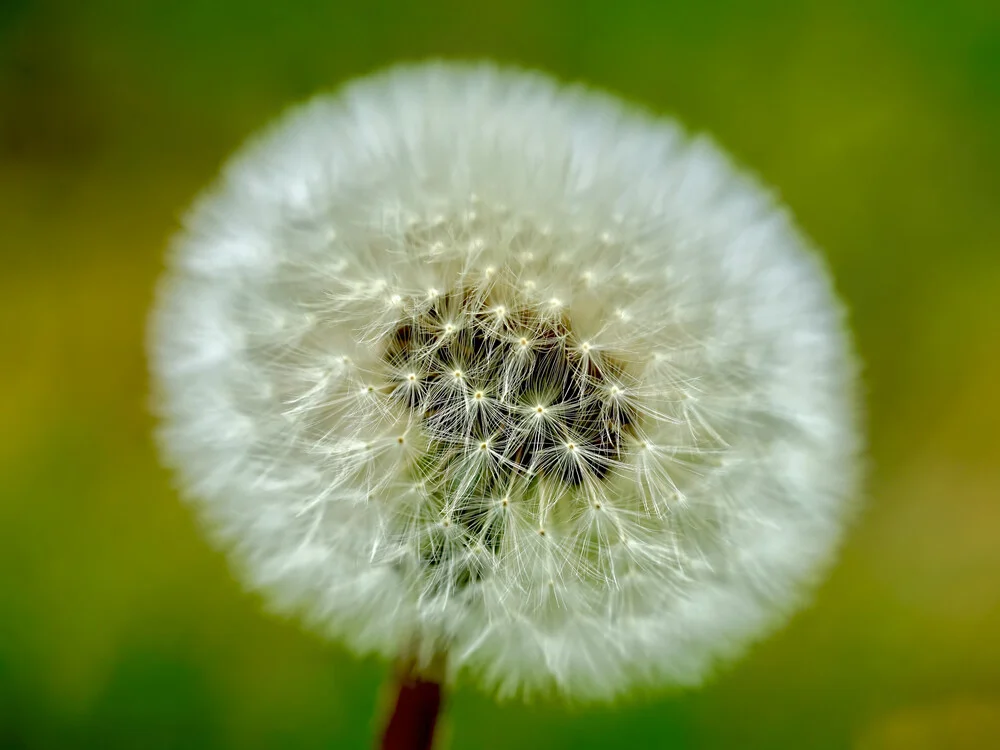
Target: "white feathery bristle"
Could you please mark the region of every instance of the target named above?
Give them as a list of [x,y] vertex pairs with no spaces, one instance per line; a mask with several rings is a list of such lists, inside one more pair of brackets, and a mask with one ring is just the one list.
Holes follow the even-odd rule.
[[780,206],[709,141],[604,96],[539,75],[485,65],[427,64],[390,70],[293,110],[231,160],[216,185],[197,202],[175,242],[152,320],[150,347],[164,454],[248,586],[361,653],[447,655],[448,669],[501,694],[559,693],[578,699],[609,699],[637,685],[693,684],[786,618],[829,562],[854,503],[859,463],[854,364],[841,312],[822,264]]

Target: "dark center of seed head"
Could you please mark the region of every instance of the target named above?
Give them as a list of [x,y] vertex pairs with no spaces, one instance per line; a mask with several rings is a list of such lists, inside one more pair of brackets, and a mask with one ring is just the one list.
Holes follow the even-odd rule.
[[450,541],[428,539],[420,559],[427,572],[448,564],[450,584],[460,588],[482,579],[488,572],[471,549],[499,552],[504,536],[504,526],[489,517],[497,497],[503,510],[515,500],[510,493],[519,483],[554,482],[568,489],[606,481],[622,458],[624,439],[636,439],[638,413],[618,387],[630,377],[623,362],[577,339],[567,315],[557,316],[539,306],[496,305],[486,296],[460,290],[437,296],[399,323],[386,340],[381,359],[391,375],[391,394],[421,423],[428,443],[410,468],[421,486],[427,487],[436,507],[448,509],[441,528],[457,524],[463,533]]
[[[623,362],[602,352],[599,357],[590,344],[576,339],[568,316],[553,316],[540,306],[503,306],[504,316],[497,316],[498,304],[468,292],[458,291],[440,295],[401,322],[388,339],[381,358],[394,376],[392,394],[422,422],[431,445],[420,471],[437,480],[463,471],[461,460],[488,447],[498,462],[479,476],[462,478],[462,487],[481,497],[493,496],[518,479],[550,479],[570,487],[607,479],[622,456],[624,439],[635,436],[637,415],[617,385],[628,377]],[[456,325],[456,312],[460,313],[460,325]]]

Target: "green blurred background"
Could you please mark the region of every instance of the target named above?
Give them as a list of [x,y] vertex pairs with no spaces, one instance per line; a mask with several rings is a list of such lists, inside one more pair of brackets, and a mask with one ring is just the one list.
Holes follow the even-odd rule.
[[149,436],[142,329],[165,243],[184,207],[241,140],[295,100],[391,62],[433,55],[498,57],[598,84],[710,132],[779,191],[826,253],[850,309],[866,370],[871,452],[868,508],[813,606],[701,691],[647,696],[612,708],[571,710],[554,705],[500,705],[464,687],[451,696],[445,730],[451,748],[1000,748],[1000,67],[1000,3],[973,0],[713,3],[593,2],[463,1],[349,5],[328,2],[124,0],[0,0],[0,652],[0,748],[365,748],[383,705],[384,664],[359,660],[269,615],[231,579],[223,557],[207,545],[158,464]]

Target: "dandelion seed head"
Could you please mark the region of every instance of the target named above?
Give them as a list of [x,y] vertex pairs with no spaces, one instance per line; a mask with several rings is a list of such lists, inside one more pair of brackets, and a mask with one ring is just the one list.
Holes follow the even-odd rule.
[[801,602],[837,547],[856,487],[859,444],[850,346],[826,271],[783,209],[712,144],[601,94],[562,86],[541,75],[481,66],[430,64],[387,71],[295,109],[242,151],[190,213],[175,243],[152,320],[150,347],[164,454],[221,545],[231,551],[241,578],[279,610],[299,614],[314,627],[358,651],[394,656],[416,647],[419,659],[447,650],[449,669],[501,694],[560,693],[581,699],[609,699],[639,684],[694,684],[781,622]]

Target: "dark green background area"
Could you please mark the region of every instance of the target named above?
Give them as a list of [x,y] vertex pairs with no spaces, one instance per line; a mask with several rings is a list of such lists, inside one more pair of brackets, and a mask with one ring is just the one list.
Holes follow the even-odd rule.
[[230,577],[224,558],[207,544],[158,463],[149,436],[142,334],[165,243],[183,209],[238,143],[293,101],[395,61],[435,56],[498,58],[596,84],[710,133],[779,192],[828,258],[851,315],[865,368],[871,453],[868,509],[812,606],[699,691],[641,696],[607,709],[501,705],[464,686],[451,696],[444,738],[453,748],[1000,748],[1000,131],[1000,4],[983,1],[715,2],[427,2],[347,5],[328,2],[221,1],[0,0],[0,628],[0,748],[365,748],[384,707],[385,664],[360,660],[270,615]]

